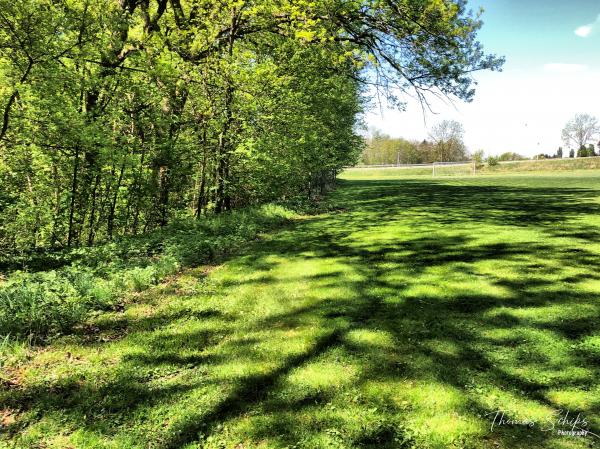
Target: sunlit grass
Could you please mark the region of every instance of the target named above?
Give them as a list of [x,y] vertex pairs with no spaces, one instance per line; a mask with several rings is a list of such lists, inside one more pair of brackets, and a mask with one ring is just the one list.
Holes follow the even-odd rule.
[[[584,177],[573,174],[442,179],[414,178],[345,180],[330,199],[332,212],[297,220],[294,226],[266,235],[243,253],[216,267],[199,267],[137,296],[124,310],[97,314],[76,333],[39,348],[15,347],[2,366],[0,407],[6,422],[0,443],[17,447],[82,448],[292,448],[578,448],[600,444],[594,437],[570,437],[543,430],[562,411],[586,417],[588,429],[600,433],[600,173],[588,171]],[[491,426],[493,414],[500,409],[511,419],[536,421],[534,428],[516,425]]]

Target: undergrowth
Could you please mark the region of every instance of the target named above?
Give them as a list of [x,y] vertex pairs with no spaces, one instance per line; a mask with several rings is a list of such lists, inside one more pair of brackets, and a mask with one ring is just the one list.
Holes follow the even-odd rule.
[[113,309],[127,293],[142,292],[185,267],[212,262],[233,252],[260,233],[279,225],[291,218],[295,214],[281,205],[267,205],[257,208],[247,209],[196,220],[190,219],[180,220],[160,230],[145,235],[127,238],[93,247],[80,248],[46,255],[47,265],[60,267],[46,271],[18,270],[9,273],[0,287],[0,339],[25,339],[38,342],[70,332],[75,326],[85,320],[92,311]]

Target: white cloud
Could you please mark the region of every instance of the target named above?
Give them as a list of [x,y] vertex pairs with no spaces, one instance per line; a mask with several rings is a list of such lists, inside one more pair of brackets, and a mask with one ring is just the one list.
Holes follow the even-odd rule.
[[588,66],[581,64],[554,63],[544,64],[543,69],[548,72],[561,73],[579,73],[587,70]]
[[594,32],[596,27],[600,24],[600,15],[599,15],[594,22],[589,24],[583,25],[577,28],[574,32],[577,36],[584,38],[588,37],[589,36]]
[[579,36],[584,38],[590,35],[593,29],[593,26],[589,25],[579,26],[575,31],[575,34]]

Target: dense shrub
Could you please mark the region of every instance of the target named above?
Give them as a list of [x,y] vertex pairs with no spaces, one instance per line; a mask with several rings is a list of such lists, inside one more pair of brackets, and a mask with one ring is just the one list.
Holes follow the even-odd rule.
[[80,296],[74,285],[65,277],[54,271],[44,273],[38,273],[31,275],[20,273],[16,274],[0,291],[0,324],[1,334],[40,336],[64,332],[84,317],[86,310],[85,302]]
[[205,218],[201,220],[181,220],[163,229],[141,237],[125,239],[95,247],[77,249],[61,255],[61,259],[71,261],[60,269],[37,273],[18,271],[12,273],[4,284],[0,284],[0,336],[27,337],[40,341],[49,336],[66,333],[86,318],[91,311],[112,308],[122,295],[128,292],[143,292],[163,279],[176,273],[181,267],[210,262],[235,250],[253,238],[259,233],[286,221],[294,214],[282,206],[268,205],[260,208],[243,210]]
[[493,156],[489,156],[487,159],[488,166],[490,167],[494,167],[499,165],[499,160],[498,158]]

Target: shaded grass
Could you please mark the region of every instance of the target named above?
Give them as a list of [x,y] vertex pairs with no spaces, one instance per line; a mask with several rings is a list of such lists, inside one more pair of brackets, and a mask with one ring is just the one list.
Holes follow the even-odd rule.
[[[345,180],[331,198],[334,211],[314,217],[307,217],[253,245],[248,252],[217,267],[189,270],[173,281],[150,290],[123,311],[107,312],[89,321],[81,333],[60,339],[47,348],[14,351],[1,372],[0,408],[8,419],[0,441],[18,446],[150,448],[196,447],[481,448],[565,448],[598,445],[594,437],[576,438],[545,431],[561,409],[586,417],[588,428],[600,435],[599,319],[600,315],[600,173],[592,172],[587,176],[484,177],[438,180],[421,179]],[[503,425],[490,430],[490,414],[500,409],[513,419],[536,421],[535,427]]]

